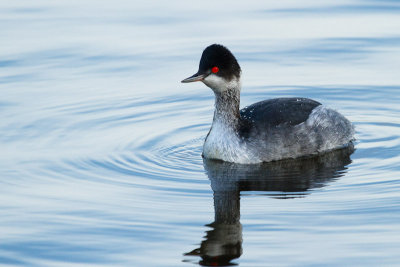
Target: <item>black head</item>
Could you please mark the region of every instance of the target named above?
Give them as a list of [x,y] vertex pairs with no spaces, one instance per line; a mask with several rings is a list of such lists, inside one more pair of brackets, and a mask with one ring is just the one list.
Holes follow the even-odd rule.
[[223,77],[229,80],[233,78],[232,76],[239,77],[241,70],[239,65],[236,59],[232,53],[225,47],[217,44],[214,44],[209,46],[204,50],[200,61],[199,68],[199,72],[206,72],[210,70],[214,67],[218,67],[218,72],[214,74]]
[[239,78],[241,71],[240,67],[236,59],[232,53],[225,47],[218,44],[214,44],[207,47],[203,52],[200,60],[198,72],[192,76],[182,81],[183,83],[187,82],[202,81],[206,77],[211,74],[213,74],[223,78],[228,81],[234,78]]

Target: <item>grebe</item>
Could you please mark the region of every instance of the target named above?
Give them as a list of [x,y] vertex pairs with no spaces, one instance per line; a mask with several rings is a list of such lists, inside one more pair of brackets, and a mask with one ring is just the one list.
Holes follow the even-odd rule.
[[279,98],[261,101],[239,110],[241,83],[241,69],[235,57],[225,46],[214,44],[207,47],[202,53],[198,72],[190,77],[182,80],[182,83],[201,81],[213,90],[215,95],[215,110],[211,128],[206,138],[203,148],[203,157],[237,163],[250,164],[312,155],[344,147],[350,144],[354,138],[354,127],[345,117],[336,111],[328,108],[311,99],[303,98]]

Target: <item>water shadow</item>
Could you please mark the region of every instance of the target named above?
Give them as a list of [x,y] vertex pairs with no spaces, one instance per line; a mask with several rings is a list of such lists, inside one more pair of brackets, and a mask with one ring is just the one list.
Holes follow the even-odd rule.
[[354,152],[354,146],[334,151],[315,157],[280,161],[255,165],[243,165],[203,159],[204,167],[211,182],[211,186],[214,193],[214,209],[215,215],[214,222],[205,226],[212,228],[206,234],[205,238],[201,243],[199,247],[183,255],[200,257],[199,264],[205,266],[217,266],[236,265],[231,261],[238,258],[242,255],[242,225],[240,221],[240,195],[246,191],[261,191],[268,196],[281,199],[304,197],[312,192],[312,189],[321,188],[334,181],[346,173],[346,166],[351,163],[350,155]]

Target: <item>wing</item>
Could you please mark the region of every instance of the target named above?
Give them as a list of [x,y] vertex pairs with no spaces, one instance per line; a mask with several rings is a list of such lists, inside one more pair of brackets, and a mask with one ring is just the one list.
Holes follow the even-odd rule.
[[307,120],[313,109],[321,104],[319,102],[306,98],[277,98],[258,102],[240,110],[241,120],[246,121],[250,124],[259,128],[266,128],[275,127],[279,125],[293,126],[301,123]]

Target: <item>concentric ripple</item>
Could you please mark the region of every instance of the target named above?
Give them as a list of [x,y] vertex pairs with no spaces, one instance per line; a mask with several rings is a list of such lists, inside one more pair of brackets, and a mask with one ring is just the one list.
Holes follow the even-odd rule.
[[[29,207],[34,215],[44,205],[53,212],[37,218],[39,224],[43,219],[48,227],[54,227],[53,231],[64,232],[62,221],[67,219],[86,220],[87,216],[93,216],[91,224],[78,223],[69,230],[80,233],[82,226],[87,233],[85,237],[90,239],[90,230],[95,224],[97,228],[107,228],[110,224],[122,234],[133,230],[136,239],[142,231],[153,231],[151,240],[158,240],[158,231],[172,234],[171,240],[180,234],[180,227],[172,229],[163,219],[179,217],[183,221],[201,225],[208,222],[187,212],[195,207],[200,212],[197,216],[213,217],[208,213],[213,209],[212,200],[213,192],[229,190],[239,183],[244,191],[240,194],[245,199],[250,195],[265,196],[273,201],[304,196],[314,208],[335,213],[357,213],[360,205],[366,207],[378,204],[372,197],[384,193],[390,200],[389,204],[381,200],[379,212],[389,211],[385,216],[395,208],[391,202],[397,192],[394,186],[398,184],[400,157],[400,108],[397,104],[400,99],[395,93],[400,87],[352,88],[265,87],[261,88],[249,88],[250,93],[244,93],[241,100],[245,104],[267,98],[291,96],[310,96],[340,111],[354,123],[356,128],[356,150],[349,161],[338,167],[322,164],[304,165],[300,162],[294,170],[279,164],[270,164],[256,168],[213,164],[204,164],[201,154],[203,142],[211,123],[213,112],[213,97],[210,91],[183,96],[169,95],[164,97],[120,98],[90,100],[71,104],[40,107],[32,113],[27,123],[15,123],[7,136],[3,136],[15,150],[8,155],[14,165],[7,174],[12,176],[18,171],[18,178],[2,181],[2,185],[11,188],[12,195],[4,194],[8,199],[29,198]],[[255,218],[253,224],[257,225],[257,214],[265,214],[267,202],[261,200],[251,205]],[[328,193],[320,194],[317,202],[310,201],[317,191],[322,191],[332,184],[336,185]],[[107,239],[114,238],[115,231],[106,231]],[[17,201],[6,208],[13,210],[19,205]],[[301,208],[301,202],[297,202],[291,213],[296,214],[296,207]],[[76,240],[67,242],[72,247],[79,246]],[[129,245],[130,240],[124,236],[118,238]],[[389,100],[380,96],[392,94],[393,98]],[[266,179],[260,177],[269,172],[270,177]],[[309,166],[310,172],[304,172],[304,166]],[[333,199],[342,204],[331,205]],[[177,203],[186,213],[176,209]],[[120,218],[112,222],[107,218]],[[367,214],[360,214],[360,221]],[[25,135],[17,134],[24,131],[29,134]],[[71,202],[76,204],[71,211]],[[244,175],[252,179],[243,180]],[[21,183],[29,186],[20,188]],[[273,213],[274,209],[270,206],[269,211]],[[289,202],[279,202],[279,206]],[[355,189],[358,195],[352,196]],[[49,205],[49,199],[55,201]],[[145,238],[139,244],[146,243]]]
[[[52,117],[43,118],[40,109],[37,113],[41,120],[32,121],[30,125],[46,125],[49,134],[41,141],[46,143],[51,151],[57,151],[58,157],[48,161],[48,171],[65,169],[70,175],[77,171],[75,177],[85,177],[107,183],[120,183],[137,186],[181,191],[185,188],[190,188],[193,183],[206,185],[208,182],[204,175],[203,161],[201,157],[202,144],[210,126],[212,118],[213,100],[211,92],[205,91],[202,96],[169,96],[157,98],[127,99],[117,99],[87,103],[79,103],[67,106],[58,106],[44,109],[43,113],[52,114]],[[291,90],[279,88],[264,88],[243,96],[244,102],[252,102],[269,97],[290,96],[299,92],[305,96],[312,93],[316,98],[346,115],[356,125],[356,150],[354,168],[361,171],[367,166],[390,169],[394,162],[399,162],[398,151],[400,144],[400,109],[395,103],[398,99],[392,99],[390,104],[386,99],[378,99],[384,89],[388,95],[398,89],[391,87],[386,88],[348,88],[355,93],[343,100],[340,93],[344,89],[331,88],[295,88]],[[364,97],[357,93],[358,89],[368,93],[376,101],[366,103]],[[385,148],[385,153],[381,153],[381,148]],[[80,154],[75,154],[78,148]],[[50,124],[56,120],[57,124]],[[28,127],[22,124],[21,128]]]
[[[197,97],[197,101],[191,101],[187,98],[170,96],[162,98],[134,100],[128,99],[94,103],[79,104],[68,107],[55,107],[51,113],[66,118],[65,129],[58,131],[58,136],[52,136],[52,145],[64,143],[76,143],[79,138],[80,154],[72,157],[67,155],[56,159],[57,168],[52,161],[48,163],[49,169],[56,170],[62,169],[69,172],[76,172],[76,177],[84,177],[91,180],[106,183],[111,183],[179,191],[185,188],[191,188],[193,183],[206,185],[208,181],[204,179],[204,172],[201,155],[202,145],[210,124],[210,113],[212,117],[212,95],[205,97]],[[68,154],[69,147],[63,147],[62,154]],[[96,136],[91,135],[94,129]]]
[[[161,266],[226,265],[230,263],[240,266],[397,266],[400,260],[400,93],[400,35],[399,2],[394,0],[341,1],[205,1],[200,5],[179,1],[159,1],[151,5],[143,1],[1,1],[0,98],[0,204],[1,215],[0,266],[105,266]],[[264,99],[279,97],[309,97],[339,111],[355,124],[356,134],[355,152],[348,156],[329,156],[250,166],[203,160],[201,156],[202,144],[212,122],[214,101],[213,92],[200,83],[180,84],[180,80],[196,72],[202,49],[215,41],[225,45],[235,54],[243,70],[242,107]]]

